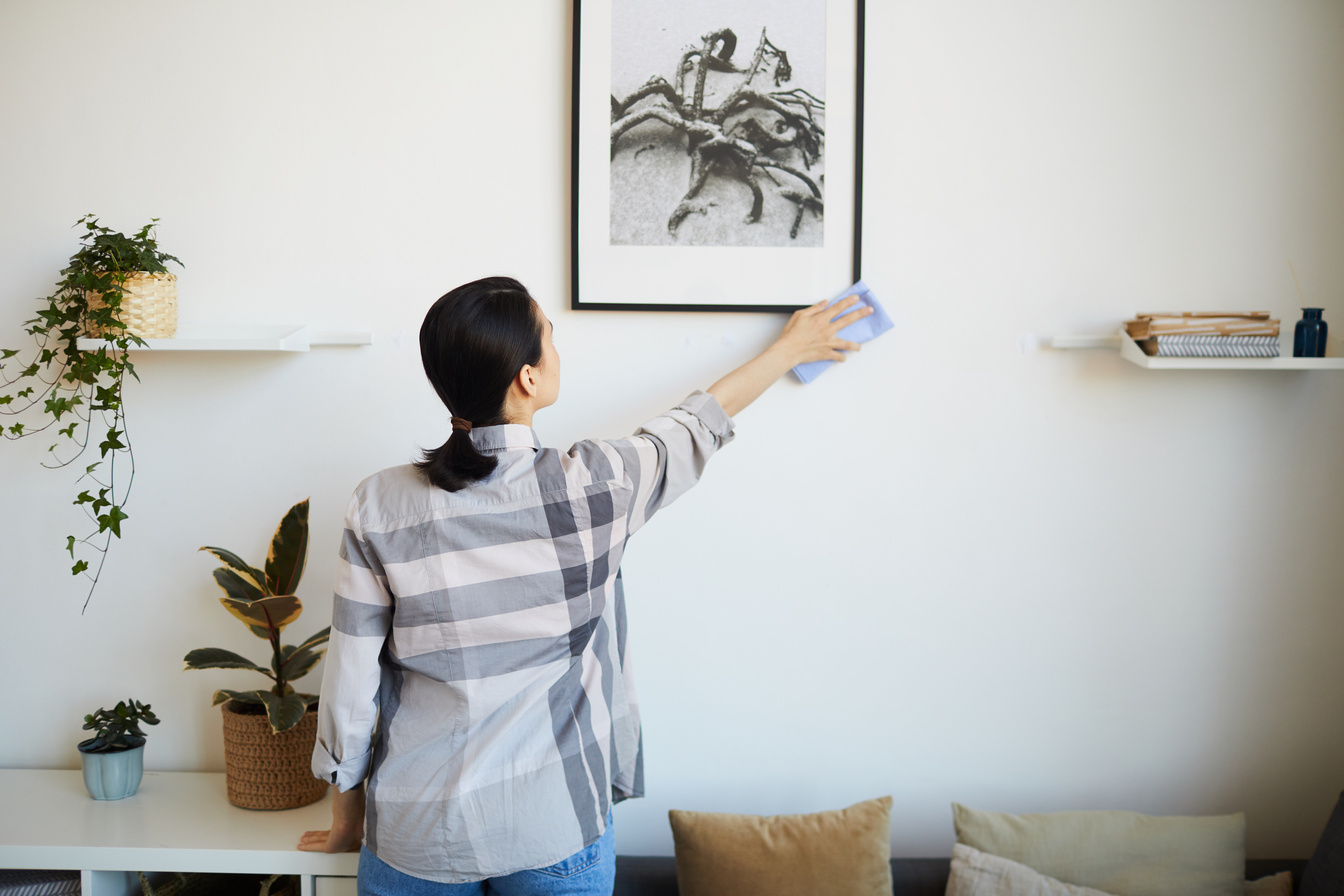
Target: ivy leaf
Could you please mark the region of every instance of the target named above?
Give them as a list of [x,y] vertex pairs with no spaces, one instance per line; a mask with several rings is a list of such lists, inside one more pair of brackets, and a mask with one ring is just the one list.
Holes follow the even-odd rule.
[[121,511],[120,507],[113,505],[108,514],[98,516],[99,528],[100,533],[106,530],[110,530],[112,534],[119,538],[121,537],[120,528],[120,522],[128,518],[126,514]]
[[21,436],[23,432],[24,428],[24,424],[13,424],[9,429],[10,433],[15,436]]
[[19,350],[2,349],[4,350],[0,350],[0,360],[6,360],[19,354]]
[[13,401],[13,397],[8,395],[0,396],[0,405],[8,405]]
[[74,548],[76,541],[75,536],[68,536],[68,541],[67,548],[73,560],[74,557]]
[[77,575],[88,569],[88,563],[83,560],[79,560],[72,568],[72,575]]
[[106,456],[112,450],[124,449],[126,445],[120,441],[119,437],[122,433],[114,428],[109,430],[107,438],[99,445],[102,456]]

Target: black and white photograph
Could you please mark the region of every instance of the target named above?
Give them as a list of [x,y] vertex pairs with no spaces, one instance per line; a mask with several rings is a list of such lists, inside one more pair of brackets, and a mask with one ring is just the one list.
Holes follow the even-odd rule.
[[649,0],[581,0],[574,8],[571,307],[604,310],[702,310],[787,311],[833,296],[860,278],[864,20],[863,0],[687,0],[672,5]]
[[655,0],[613,0],[611,36],[611,243],[618,245],[743,246],[821,246],[824,241],[826,0],[726,0],[688,0],[672,6]]

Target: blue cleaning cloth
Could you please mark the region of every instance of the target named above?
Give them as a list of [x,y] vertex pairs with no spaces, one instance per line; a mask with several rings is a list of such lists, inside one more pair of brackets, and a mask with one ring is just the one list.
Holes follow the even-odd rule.
[[[874,312],[839,331],[839,338],[860,343],[866,342],[893,328],[894,324],[883,307],[863,281],[859,280],[852,286],[843,291],[831,301],[832,305],[851,295],[858,295],[862,304],[867,304],[873,308]],[[792,370],[795,376],[803,383],[809,383],[836,362],[828,359],[796,365]],[[855,305],[844,312],[849,313],[861,306]]]

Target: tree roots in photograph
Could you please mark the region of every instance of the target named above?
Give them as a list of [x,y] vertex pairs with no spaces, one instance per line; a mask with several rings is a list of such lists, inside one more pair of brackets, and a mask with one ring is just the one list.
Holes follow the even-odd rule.
[[[760,220],[763,206],[762,179],[772,183],[796,208],[789,238],[796,239],[806,212],[823,217],[822,177],[812,177],[811,168],[822,157],[824,102],[804,90],[762,90],[757,84],[771,81],[776,89],[793,77],[786,52],[770,43],[764,29],[750,63],[741,69],[731,61],[738,42],[733,31],[726,28],[704,35],[702,47],[685,50],[672,83],[656,75],[623,100],[611,97],[611,153],[614,158],[620,137],[638,125],[655,120],[686,136],[691,163],[690,180],[687,191],[666,222],[672,236],[687,216],[709,212],[696,198],[712,175],[731,177],[747,185],[753,198],[744,222],[752,225]],[[711,72],[734,76],[724,99],[712,108],[706,101],[706,80]]]

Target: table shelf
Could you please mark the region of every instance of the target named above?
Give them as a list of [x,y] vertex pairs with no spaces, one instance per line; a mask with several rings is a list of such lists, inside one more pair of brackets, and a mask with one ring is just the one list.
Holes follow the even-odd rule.
[[299,874],[302,896],[317,896],[349,887],[357,873],[358,853],[332,855],[297,851],[296,844],[303,831],[331,827],[330,797],[302,808],[282,811],[252,811],[229,805],[223,773],[146,772],[137,794],[121,801],[97,801],[86,793],[80,771],[0,769],[0,868],[80,870],[83,896],[125,896],[139,890],[135,871],[271,874]]

